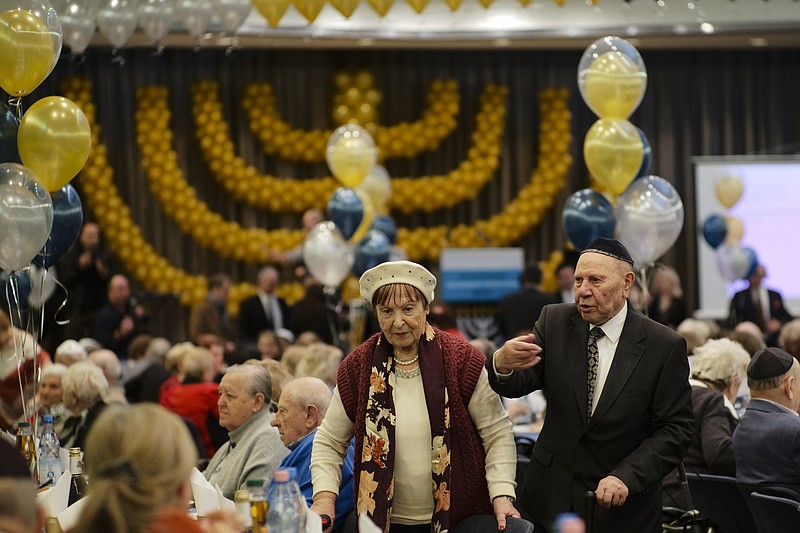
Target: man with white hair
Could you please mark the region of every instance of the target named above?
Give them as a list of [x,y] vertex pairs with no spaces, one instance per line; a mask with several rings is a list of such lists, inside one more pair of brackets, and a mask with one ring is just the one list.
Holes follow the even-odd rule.
[[92,352],[89,356],[89,360],[101,369],[108,383],[108,391],[104,397],[104,401],[109,404],[127,405],[128,403],[125,395],[125,391],[120,382],[122,368],[119,359],[113,351],[106,349],[100,349]]
[[[332,394],[327,384],[316,377],[302,377],[289,382],[283,389],[278,405],[278,410],[271,423],[280,433],[281,439],[290,452],[281,463],[280,468],[296,468],[300,488],[310,507],[312,503],[313,490],[311,474],[312,445],[317,428],[321,425],[331,401]],[[353,510],[353,446],[351,441],[342,469],[342,478],[338,497],[336,501],[336,516],[335,529],[339,529],[345,523],[344,517]]]
[[281,443],[278,431],[271,427],[269,408],[272,386],[269,373],[260,365],[235,365],[228,368],[219,385],[219,425],[228,430],[229,440],[217,450],[203,474],[210,483],[218,485],[226,498],[232,499],[236,490],[246,488],[247,479],[259,479],[270,480],[275,470],[289,451]]
[[83,346],[78,341],[71,339],[67,339],[60,344],[56,349],[54,357],[56,363],[60,363],[68,367],[77,362],[85,360],[87,357],[87,352]]

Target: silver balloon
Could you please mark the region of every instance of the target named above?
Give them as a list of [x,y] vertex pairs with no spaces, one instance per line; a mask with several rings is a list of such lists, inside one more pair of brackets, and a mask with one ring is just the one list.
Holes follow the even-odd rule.
[[176,18],[184,24],[189,34],[194,37],[198,38],[204,34],[208,28],[214,10],[208,0],[178,0],[176,8]]
[[717,267],[725,279],[729,281],[734,281],[740,279],[747,279],[757,265],[758,261],[756,254],[752,249],[743,247],[737,243],[733,245],[725,244],[718,247],[715,251]]
[[117,48],[122,47],[128,40],[137,27],[138,20],[137,17],[137,0],[103,0],[97,14],[97,25],[99,30],[108,40],[111,44]]
[[651,175],[634,181],[618,199],[618,213],[617,217],[620,230],[620,240],[628,248],[638,267],[643,267],[652,263],[673,246],[683,227],[684,217],[684,208],[681,198],[672,185],[661,177]]
[[16,271],[28,266],[46,242],[52,228],[53,216],[52,200],[48,191],[41,185],[32,171],[23,165],[12,163],[1,163],[0,168],[0,268],[10,271]]
[[227,32],[233,34],[243,23],[249,14],[252,7],[251,0],[210,0],[215,13],[220,20],[223,26]]
[[154,43],[158,43],[167,33],[170,29],[175,18],[175,4],[174,0],[140,0],[137,9],[138,23],[142,29]]
[[302,250],[304,263],[313,277],[326,286],[337,287],[341,284],[351,271],[354,263],[354,256],[352,248],[346,241],[334,223],[330,221],[323,221],[310,230],[303,243]]
[[80,54],[86,50],[96,31],[96,18],[99,6],[99,0],[61,0],[57,7],[62,28],[64,41],[74,53]]

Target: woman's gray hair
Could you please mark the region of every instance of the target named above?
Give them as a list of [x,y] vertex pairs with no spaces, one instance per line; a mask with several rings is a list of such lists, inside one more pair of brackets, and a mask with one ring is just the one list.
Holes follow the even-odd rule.
[[74,393],[77,397],[79,403],[85,403],[92,404],[102,399],[107,393],[109,386],[106,378],[102,370],[93,363],[87,360],[76,363],[70,366],[62,377],[61,383],[64,396]]
[[42,367],[41,378],[52,375],[62,377],[68,368],[67,366],[59,363],[55,363]]
[[747,367],[750,361],[749,353],[739,343],[726,338],[711,340],[696,348],[694,352],[695,356],[692,365],[692,378],[713,382],[724,388],[735,382],[740,383],[746,379],[747,373]]
[[257,365],[238,364],[231,366],[226,370],[225,375],[240,374],[246,376],[248,390],[246,391],[250,396],[254,396],[259,393],[264,394],[265,404],[268,405],[271,401],[272,384],[270,374],[264,367]]

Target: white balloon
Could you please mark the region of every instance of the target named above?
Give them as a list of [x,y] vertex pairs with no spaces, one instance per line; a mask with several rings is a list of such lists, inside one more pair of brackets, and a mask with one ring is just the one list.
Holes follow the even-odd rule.
[[140,0],[137,11],[139,25],[155,44],[162,39],[167,33],[171,27],[175,17],[175,7],[174,0]]
[[54,266],[46,270],[38,268],[37,266],[32,264],[29,271],[29,276],[32,286],[28,301],[34,308],[39,309],[45,304],[55,291],[56,287],[56,271]]
[[354,263],[354,254],[352,248],[346,241],[341,233],[332,221],[323,221],[310,230],[303,243],[302,249],[304,262],[313,277],[326,286],[337,287],[341,284],[351,271]]
[[219,18],[226,31],[230,33],[235,33],[237,29],[241,26],[249,14],[252,7],[251,0],[211,0],[214,11]]
[[205,33],[208,28],[214,10],[208,0],[179,0],[176,9],[176,16],[185,26],[190,35],[194,37],[199,37]]
[[99,5],[99,0],[62,0],[56,7],[62,27],[63,40],[74,53],[83,53],[91,42],[96,30],[96,17]]
[[628,249],[638,267],[644,267],[654,262],[673,246],[683,227],[684,217],[684,208],[681,198],[672,185],[661,177],[651,175],[634,181],[618,199],[618,223],[620,230],[620,240]]
[[737,243],[735,244],[724,244],[718,247],[715,252],[717,266],[723,277],[729,281],[734,281],[740,279],[746,279],[758,262],[755,251],[750,248],[743,247]]
[[106,37],[111,44],[117,48],[122,47],[128,40],[137,27],[138,20],[137,17],[137,0],[102,0],[102,3],[98,11],[96,20],[99,31]]

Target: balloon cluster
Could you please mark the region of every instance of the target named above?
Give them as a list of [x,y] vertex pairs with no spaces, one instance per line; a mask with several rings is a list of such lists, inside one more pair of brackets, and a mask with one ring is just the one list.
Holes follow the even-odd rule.
[[[608,36],[594,42],[585,50],[578,67],[578,86],[584,101],[599,118],[588,131],[584,143],[584,157],[587,167],[600,190],[586,189],[575,192],[566,201],[562,215],[562,225],[569,240],[577,249],[583,249],[597,237],[619,237],[629,250],[639,268],[651,264],[672,247],[683,227],[684,211],[682,200],[672,185],[661,177],[649,175],[652,159],[652,150],[644,133],[627,120],[640,103],[646,90],[647,75],[644,63],[637,49],[624,39]],[[613,202],[605,196],[612,196]]]
[[305,238],[302,249],[304,262],[313,276],[326,286],[338,287],[352,271],[357,277],[370,268],[388,260],[391,248],[397,238],[397,228],[393,219],[387,214],[375,215],[386,211],[386,204],[392,193],[391,177],[384,168],[376,164],[377,150],[369,133],[359,125],[347,124],[336,129],[329,139],[326,151],[328,165],[332,173],[345,187],[338,188],[330,197],[327,206],[328,219],[314,227]]
[[[460,108],[457,82],[450,80],[435,80],[430,86],[427,97],[428,105],[419,119],[413,122],[404,122],[391,126],[377,126],[377,107],[382,99],[382,93],[372,86],[372,74],[362,71],[353,76],[347,73],[338,73],[335,79],[337,93],[334,97],[333,119],[336,124],[355,122],[363,126],[373,135],[383,160],[398,157],[413,157],[424,151],[432,151],[438,148],[442,141],[455,129],[457,122],[456,118]],[[305,130],[293,127],[282,119],[276,107],[275,97],[271,85],[266,83],[247,85],[242,105],[248,117],[250,130],[260,140],[265,154],[280,156],[283,160],[315,163],[324,161],[327,142],[332,130]]]
[[[711,247],[715,249],[717,266],[721,274],[729,281],[749,278],[753,273],[758,265],[758,258],[756,252],[752,248],[742,246],[741,242],[744,234],[743,222],[737,217],[711,214],[703,222],[702,231],[704,239]],[[736,205],[743,195],[743,185],[740,179],[734,172],[720,177],[715,184],[715,194],[720,204],[726,209],[730,209]]]

